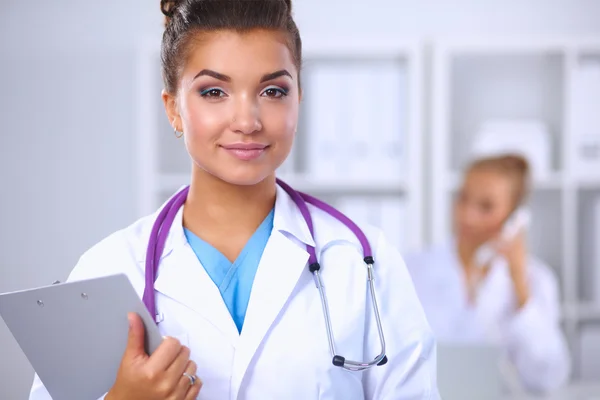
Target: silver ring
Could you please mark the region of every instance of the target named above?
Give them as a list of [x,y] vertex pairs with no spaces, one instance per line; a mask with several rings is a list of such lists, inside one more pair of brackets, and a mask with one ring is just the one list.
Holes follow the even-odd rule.
[[190,384],[192,387],[195,383],[196,379],[196,377],[184,371],[183,376],[185,376],[190,380]]

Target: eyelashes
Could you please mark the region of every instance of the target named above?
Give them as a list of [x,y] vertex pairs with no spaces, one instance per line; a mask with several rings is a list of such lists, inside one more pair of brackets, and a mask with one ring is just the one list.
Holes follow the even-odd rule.
[[217,88],[211,88],[213,87],[201,90],[200,89],[200,94],[202,97],[211,98],[221,98],[225,96],[225,92],[221,89]]
[[260,95],[267,94],[267,97],[277,98],[281,98],[287,96],[289,92],[289,89],[284,87],[272,86],[268,86]]
[[[274,99],[280,99],[286,97],[289,93],[289,88],[271,85],[264,89],[260,94],[261,97],[266,97]],[[210,87],[208,88],[202,89],[199,91],[200,95],[204,98],[211,99],[220,99],[224,98],[228,96],[223,89],[216,87]]]

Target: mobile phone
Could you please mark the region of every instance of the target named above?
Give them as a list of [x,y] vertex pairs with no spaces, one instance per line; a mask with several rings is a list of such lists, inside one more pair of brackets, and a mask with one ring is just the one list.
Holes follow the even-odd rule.
[[[524,207],[519,207],[509,216],[503,225],[500,236],[500,240],[510,240],[522,230],[529,226],[531,219],[531,214],[529,210]],[[479,247],[476,253],[475,260],[476,264],[481,267],[488,265],[492,260],[498,256],[491,243],[486,243]]]

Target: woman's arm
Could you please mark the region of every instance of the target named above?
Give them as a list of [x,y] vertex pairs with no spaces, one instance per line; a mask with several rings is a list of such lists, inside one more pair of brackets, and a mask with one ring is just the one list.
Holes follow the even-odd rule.
[[548,392],[556,389],[565,384],[569,377],[571,368],[571,362],[568,347],[559,323],[560,307],[557,281],[547,268],[535,268],[535,265],[528,265],[529,272],[527,282],[528,297],[521,305],[517,295],[514,313],[505,328],[509,356],[519,375],[522,383],[528,390],[536,392]]
[[506,327],[506,334],[509,356],[517,370],[522,383],[528,390],[536,392],[546,392],[551,391],[563,385],[570,375],[571,363],[567,344],[560,327],[560,305],[557,282],[549,267],[535,261],[528,255],[524,233],[521,233],[510,241],[498,244],[497,248],[507,261],[513,287],[515,310]]

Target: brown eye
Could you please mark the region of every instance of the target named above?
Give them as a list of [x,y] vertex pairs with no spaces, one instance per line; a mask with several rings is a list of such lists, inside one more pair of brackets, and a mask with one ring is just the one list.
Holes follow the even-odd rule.
[[280,98],[286,96],[288,92],[285,90],[281,88],[275,87],[269,87],[263,91],[262,95],[265,95],[266,97],[275,98]]
[[489,202],[483,202],[479,204],[479,206],[480,210],[484,213],[488,213],[492,211],[493,209],[493,204]]
[[215,88],[211,88],[203,90],[200,93],[202,97],[215,98],[220,98],[225,96],[225,94],[221,89]]

